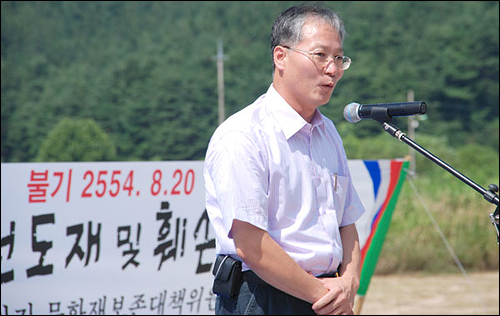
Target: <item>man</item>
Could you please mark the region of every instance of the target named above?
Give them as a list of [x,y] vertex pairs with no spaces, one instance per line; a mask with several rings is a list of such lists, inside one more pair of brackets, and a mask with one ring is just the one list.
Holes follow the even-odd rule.
[[359,281],[360,252],[357,233],[354,223],[363,213],[364,209],[353,187],[342,142],[332,122],[321,114],[317,108],[329,102],[333,90],[350,63],[350,58],[343,56],[344,27],[338,16],[327,8],[310,5],[303,5],[285,10],[276,20],[272,29],[271,45],[274,68],[273,82],[267,92],[253,103],[229,118],[217,128],[210,141],[205,160],[206,206],[217,240],[216,253],[230,256],[218,261],[214,271],[217,280],[225,283],[230,272],[227,262],[242,260],[242,275],[236,279],[237,295],[224,294],[217,297],[216,314],[351,314]]

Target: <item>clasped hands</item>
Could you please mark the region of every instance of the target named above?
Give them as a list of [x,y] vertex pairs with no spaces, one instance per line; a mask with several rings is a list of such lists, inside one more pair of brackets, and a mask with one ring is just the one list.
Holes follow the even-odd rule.
[[320,278],[321,283],[328,289],[328,293],[314,303],[312,308],[317,315],[353,315],[354,301],[357,289],[352,287],[352,279],[348,277],[338,277],[336,278]]

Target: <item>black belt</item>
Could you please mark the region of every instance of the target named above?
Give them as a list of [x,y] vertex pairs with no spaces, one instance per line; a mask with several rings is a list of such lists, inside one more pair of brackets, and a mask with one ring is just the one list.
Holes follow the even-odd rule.
[[339,276],[338,272],[335,272],[331,273],[327,273],[317,276],[317,278],[334,278],[339,277]]
[[[246,271],[242,272],[242,280],[248,282],[248,283],[263,284],[269,284],[263,280],[254,272],[250,270]],[[330,278],[339,277],[338,272],[333,272],[335,273],[327,273],[317,276],[317,278]]]
[[249,270],[247,271],[242,272],[242,280],[247,282],[249,283],[264,284],[268,284],[263,280],[256,274],[253,271]]

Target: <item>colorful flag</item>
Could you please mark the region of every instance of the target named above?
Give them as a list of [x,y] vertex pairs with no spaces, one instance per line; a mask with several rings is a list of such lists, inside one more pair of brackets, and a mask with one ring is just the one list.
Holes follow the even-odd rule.
[[[365,214],[355,223],[358,230],[361,252],[361,273],[360,286],[357,293],[357,297],[355,309],[355,314],[359,314],[365,296],[372,276],[375,270],[376,266],[392,217],[393,212],[409,165],[409,161],[399,160],[365,160],[361,161],[353,161],[350,169],[353,176],[355,186],[358,192],[364,192],[360,197],[366,209]],[[371,181],[366,181],[366,179],[371,179]]]

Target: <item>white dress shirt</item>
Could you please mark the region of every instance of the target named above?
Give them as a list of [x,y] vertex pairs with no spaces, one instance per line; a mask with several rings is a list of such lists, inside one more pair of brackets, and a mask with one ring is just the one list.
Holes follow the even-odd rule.
[[[230,117],[217,128],[210,141],[206,155],[204,173],[206,192],[206,206],[209,217],[216,234],[216,254],[229,254],[237,259],[231,229],[234,219],[247,222],[267,232],[303,269],[315,275],[336,271],[342,260],[342,244],[338,228],[354,223],[365,211],[353,186],[342,141],[332,121],[324,116],[317,109],[311,124],[306,121],[287,103],[271,85],[267,92],[250,105]],[[243,270],[249,270],[248,266],[243,262]]]

